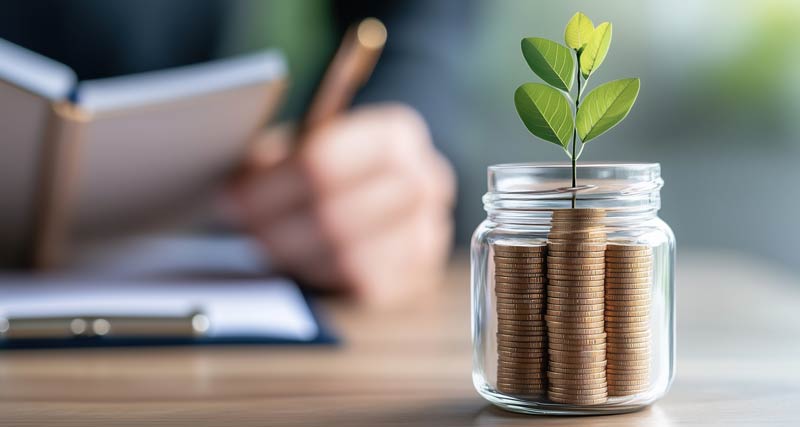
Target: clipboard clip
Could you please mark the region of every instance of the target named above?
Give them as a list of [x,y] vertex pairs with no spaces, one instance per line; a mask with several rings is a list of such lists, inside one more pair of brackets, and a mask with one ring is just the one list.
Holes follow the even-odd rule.
[[209,317],[199,310],[194,310],[185,315],[167,316],[115,316],[95,315],[73,316],[35,317],[0,316],[0,338],[9,340],[28,339],[70,339],[100,337],[147,338],[160,337],[169,337],[192,338],[204,336],[210,328],[211,324]]

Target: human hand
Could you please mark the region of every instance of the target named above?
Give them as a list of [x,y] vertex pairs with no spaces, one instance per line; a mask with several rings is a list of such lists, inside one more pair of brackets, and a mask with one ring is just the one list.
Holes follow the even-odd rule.
[[369,302],[383,303],[401,300],[438,281],[449,254],[452,230],[451,210],[454,201],[455,181],[450,164],[434,149],[425,122],[414,110],[396,103],[363,107],[343,115],[312,131],[297,152],[284,156],[289,139],[287,132],[259,143],[251,154],[246,171],[233,183],[232,190],[243,224],[263,243],[276,269],[290,274],[319,289],[344,291]]

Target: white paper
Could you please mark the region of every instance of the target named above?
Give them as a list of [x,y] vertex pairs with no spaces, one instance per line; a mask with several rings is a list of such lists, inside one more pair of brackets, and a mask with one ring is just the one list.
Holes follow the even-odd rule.
[[0,279],[0,313],[6,317],[127,315],[134,316],[162,315],[166,316],[183,315],[198,309],[208,316],[211,325],[206,335],[212,338],[226,336],[288,339],[306,341],[314,339],[318,333],[318,326],[297,285],[287,279],[249,279],[198,281],[114,281],[94,279],[56,278],[32,278],[28,276],[7,276]]

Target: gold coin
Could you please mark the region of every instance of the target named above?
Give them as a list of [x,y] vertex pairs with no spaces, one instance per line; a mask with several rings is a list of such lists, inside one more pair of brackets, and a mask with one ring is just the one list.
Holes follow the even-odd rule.
[[[628,279],[639,278],[648,278],[652,275],[650,269],[645,271],[637,272],[624,272],[606,271],[606,278],[624,278]],[[549,266],[548,268],[548,272],[552,270]]]
[[498,367],[502,367],[503,369],[518,370],[540,370],[544,368],[547,362],[546,360],[531,361],[521,360],[510,358],[502,357],[498,357]]
[[552,215],[553,219],[560,218],[571,218],[604,218],[606,214],[605,209],[601,208],[571,208],[569,209],[561,209],[553,210]]
[[583,345],[604,344],[606,339],[606,333],[601,333],[596,336],[592,337],[580,338],[557,338],[551,337],[549,340],[550,344],[573,345]]
[[606,313],[605,318],[606,321],[612,324],[621,323],[646,323],[650,321],[650,316],[646,315],[636,316],[630,313],[623,314],[619,313],[617,315],[609,313]]
[[625,284],[610,282],[606,282],[606,287],[607,295],[621,295],[642,294],[649,297],[649,295],[652,291],[652,287],[650,283],[623,283]]
[[496,335],[498,341],[523,342],[542,342],[546,341],[546,337],[543,335],[518,335],[498,333]]
[[582,264],[560,264],[553,263],[549,264],[548,263],[547,272],[558,272],[561,274],[579,274],[586,275],[584,274],[601,275],[606,271],[603,264],[592,265]]
[[592,243],[570,242],[548,242],[548,251],[565,252],[580,252],[589,251],[593,252],[604,251],[606,247],[605,243]]
[[605,287],[602,285],[566,285],[550,284],[547,288],[547,295],[552,296],[556,295],[567,294],[571,297],[578,298],[578,295],[585,295],[598,294],[605,295]]
[[[515,285],[520,288],[524,288],[526,285],[537,289],[541,288],[543,284],[547,281],[545,277],[541,276],[531,277],[507,276],[500,274],[496,274],[494,278],[496,283],[509,285],[510,287]],[[530,286],[532,285],[541,285],[539,286]]]
[[547,323],[547,331],[550,337],[558,334],[571,335],[591,335],[605,332],[605,329],[602,323],[598,326],[585,327],[583,324],[579,326],[561,322],[552,321]]
[[568,404],[576,404],[585,406],[589,406],[594,405],[603,404],[607,402],[607,396],[594,398],[577,398],[573,396],[567,396],[555,394],[548,394],[547,396],[549,400],[557,403]]
[[572,351],[600,350],[606,350],[606,343],[582,344],[571,344],[547,342],[548,349],[571,352]]
[[618,334],[609,335],[608,338],[621,341],[624,340],[639,339],[646,338],[650,338],[650,331],[648,330],[646,331],[642,331],[634,332],[630,331]]
[[606,251],[606,256],[615,259],[623,259],[628,260],[632,259],[641,260],[646,260],[653,259],[652,251],[648,250],[619,250],[614,248],[612,244],[607,244]]
[[498,318],[498,326],[502,326],[511,327],[515,326],[527,328],[544,327],[545,323],[544,319],[506,319]]
[[625,361],[639,361],[650,360],[652,357],[648,349],[641,349],[638,351],[633,351],[622,353],[608,353],[608,359],[616,362]]
[[598,280],[602,281],[605,277],[602,275],[577,275],[548,272],[547,277],[551,280],[574,281],[581,281]]
[[556,306],[563,305],[586,305],[605,304],[605,299],[601,296],[602,297],[584,298],[562,298],[550,296],[549,292],[546,301],[548,304],[552,304]]
[[544,239],[531,242],[509,241],[497,241],[492,244],[492,248],[496,251],[509,252],[517,254],[520,253],[539,253],[547,250],[547,248]]
[[542,302],[535,303],[525,302],[502,302],[498,300],[496,307],[500,309],[524,312],[538,312],[543,310],[546,305]]
[[599,371],[601,372],[587,373],[581,373],[577,374],[573,373],[563,373],[553,372],[547,371],[546,374],[549,379],[554,380],[560,380],[564,381],[575,380],[585,380],[600,379],[605,380],[606,374],[604,370]]
[[[547,306],[548,310],[548,313],[553,312],[554,315],[556,311],[557,312],[571,312],[575,311],[583,313],[587,313],[592,312],[592,314],[598,314],[602,315],[605,307],[605,303],[585,304],[557,304],[548,302]],[[600,313],[593,313],[598,312]]]
[[624,259],[616,257],[606,255],[605,260],[607,268],[611,269],[611,270],[623,268],[624,269],[634,268],[644,270],[653,270],[654,264],[649,260],[638,259],[636,258]]
[[604,381],[585,384],[574,384],[568,385],[549,383],[549,391],[556,393],[565,394],[586,395],[590,395],[600,393],[605,393],[607,385],[604,379]]
[[584,292],[579,289],[571,289],[564,291],[559,290],[557,291],[550,287],[547,292],[548,299],[551,298],[568,300],[573,299],[604,299],[605,294],[605,290],[599,291]]
[[497,371],[497,375],[505,377],[518,376],[525,378],[547,378],[547,371],[524,369],[515,369],[504,367],[498,367]]
[[[625,301],[607,300],[605,301],[606,311],[620,311],[624,312],[635,311],[639,311],[649,309],[652,303],[649,298],[640,298],[642,299],[637,299]],[[549,297],[545,300],[549,302]]]
[[580,368],[573,366],[564,366],[560,367],[558,366],[554,367],[548,364],[547,371],[548,375],[553,374],[578,375],[598,375],[600,374],[605,375],[606,370],[605,366],[592,367],[586,368]]

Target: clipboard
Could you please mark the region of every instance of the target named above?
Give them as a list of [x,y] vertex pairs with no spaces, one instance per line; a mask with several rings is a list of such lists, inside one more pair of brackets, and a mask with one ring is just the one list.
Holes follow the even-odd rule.
[[[58,277],[51,276],[41,277],[17,275],[0,278],[0,350],[24,349],[196,345],[325,345],[338,344],[339,340],[324,324],[308,294],[287,278],[248,278],[196,280],[114,280],[98,278]],[[119,319],[162,322],[169,319],[172,324],[160,324],[168,329],[151,335],[153,322],[141,332],[131,326],[120,329]],[[40,321],[40,326],[50,321],[49,333],[20,334],[20,320]],[[192,330],[192,322],[202,315],[206,323],[202,331]]]

